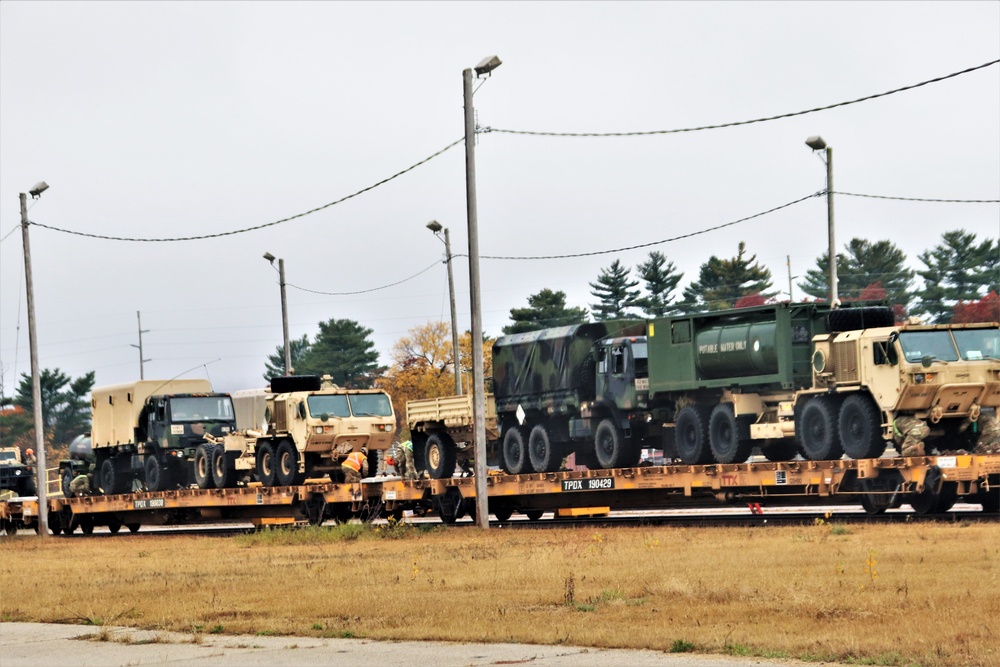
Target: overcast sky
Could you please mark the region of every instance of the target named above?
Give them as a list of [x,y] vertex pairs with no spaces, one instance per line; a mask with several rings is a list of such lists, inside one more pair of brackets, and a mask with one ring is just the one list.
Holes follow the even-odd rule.
[[[555,3],[29,2],[0,2],[0,333],[0,361],[7,395],[30,364],[18,195],[44,179],[51,188],[29,206],[30,221],[84,233],[149,239],[218,234],[274,222],[338,200],[411,166],[463,137],[462,70],[495,53],[504,62],[475,94],[479,124],[492,128],[560,132],[627,132],[687,128],[780,115],[864,97],[967,69],[1000,58],[1000,2]],[[318,321],[346,317],[371,328],[383,365],[394,342],[413,326],[449,318],[444,246],[424,226],[433,218],[450,229],[454,253],[467,253],[464,149],[461,144],[395,180],[322,211],[256,231],[185,242],[124,242],[70,235],[30,226],[40,365],[76,377],[94,369],[98,386],[139,379],[137,311],[141,311],[146,378],[207,377],[223,392],[261,386],[265,359],[282,342],[278,274],[262,257],[264,251],[286,260],[291,337],[315,336]],[[1000,199],[1000,67],[995,65],[951,79],[854,105],[769,122],[679,134],[593,138],[482,134],[476,148],[480,251],[483,256],[565,255],[633,246],[698,232],[794,201],[825,188],[825,167],[803,141],[818,133],[833,147],[835,191],[906,197]],[[720,230],[637,250],[569,259],[482,261],[483,329],[494,337],[529,296],[545,288],[566,291],[570,306],[590,306],[590,283],[616,259],[632,268],[658,249],[683,272],[682,289],[710,256],[733,257],[740,241],[772,272],[776,289],[788,291],[788,256],[793,274],[801,277],[827,249],[826,200],[813,198],[772,214]],[[905,251],[911,266],[949,230],[966,229],[984,238],[1000,236],[1000,205],[921,203],[839,197],[834,201],[838,249],[852,238],[889,239]],[[455,259],[459,325],[470,329],[468,261]],[[358,292],[401,281],[431,267],[397,286],[357,295],[327,296],[313,292]]]

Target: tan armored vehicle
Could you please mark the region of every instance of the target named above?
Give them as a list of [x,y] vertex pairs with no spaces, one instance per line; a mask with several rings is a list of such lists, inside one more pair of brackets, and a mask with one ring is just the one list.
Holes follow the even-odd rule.
[[[465,473],[471,474],[474,457],[475,430],[473,417],[472,394],[413,400],[407,402],[407,423],[410,430],[416,469],[420,472],[426,471],[430,477],[437,479],[453,476],[457,464]],[[485,412],[487,464],[496,463],[498,432],[494,396],[488,393],[485,398]]]
[[382,452],[390,447],[396,428],[396,422],[389,396],[381,390],[345,389],[334,384],[329,376],[291,376],[272,379],[270,391],[254,390],[237,392],[234,396],[239,430],[223,439],[212,439],[218,445],[210,452],[206,449],[202,458],[209,463],[195,466],[197,482],[201,488],[234,486],[242,478],[255,478],[266,486],[288,486],[302,483],[305,479],[328,475],[332,481],[341,481],[341,463],[352,452],[366,449],[370,476],[376,473]]

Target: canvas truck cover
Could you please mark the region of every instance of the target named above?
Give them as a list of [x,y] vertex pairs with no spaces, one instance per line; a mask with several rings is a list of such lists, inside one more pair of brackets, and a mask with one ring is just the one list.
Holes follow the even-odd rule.
[[595,397],[595,367],[594,344],[603,338],[644,334],[645,326],[642,321],[614,320],[603,322],[579,324],[511,335],[499,338],[493,346],[494,392],[498,413],[512,412],[519,404],[526,410],[539,409],[552,402],[577,404]]
[[233,400],[236,422],[236,429],[240,431],[251,429],[266,432],[268,427],[266,417],[267,399],[270,394],[265,388],[235,391],[231,395]]
[[206,379],[176,379],[174,380],[145,380],[97,388],[92,391],[92,428],[91,435],[92,447],[97,448],[132,443],[139,415],[147,399],[154,395],[195,393],[212,393],[211,383]]

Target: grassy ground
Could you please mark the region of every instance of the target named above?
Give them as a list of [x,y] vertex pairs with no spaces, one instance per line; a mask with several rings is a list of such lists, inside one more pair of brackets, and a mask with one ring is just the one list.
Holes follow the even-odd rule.
[[0,620],[129,625],[142,628],[211,633],[519,642],[690,651],[847,662],[857,664],[944,667],[997,665],[1000,659],[1000,524],[974,524],[845,526],[826,522],[801,527],[711,528],[561,528],[546,530],[474,529],[347,525],[235,537],[133,536],[37,540],[32,534],[0,539]]

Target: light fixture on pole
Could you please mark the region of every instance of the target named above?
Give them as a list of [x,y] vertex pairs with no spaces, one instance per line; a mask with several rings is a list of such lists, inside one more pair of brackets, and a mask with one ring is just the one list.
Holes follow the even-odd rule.
[[814,151],[825,151],[825,161],[827,169],[827,185],[826,189],[828,214],[829,274],[830,303],[832,309],[839,306],[837,278],[837,268],[834,226],[833,183],[832,148],[826,144],[822,137],[817,135],[809,137],[804,143]]
[[450,310],[455,378],[455,395],[462,395],[462,388],[460,354],[459,340],[456,315],[456,305],[453,276],[452,257],[449,232],[448,228],[444,228],[435,219],[425,225],[437,236],[443,229],[444,235],[443,241],[445,245],[450,303]]
[[[470,276],[470,290],[473,385],[472,389],[473,401],[476,508],[476,522],[481,529],[489,528],[487,485],[484,377],[483,335],[479,262],[478,231],[475,172],[475,123],[472,86],[473,68],[468,68],[463,71],[463,87],[465,134],[468,233]],[[488,74],[502,63],[494,54],[484,59],[474,68],[477,76]]]
[[[285,282],[284,259],[278,259],[278,265],[282,318],[283,339],[284,351],[284,375],[294,375],[294,370],[291,364],[291,354],[289,336],[289,331]],[[270,252],[266,252],[263,256],[272,266],[276,258]]]
[[[48,534],[48,514],[47,491],[46,454],[45,449],[38,352],[33,284],[26,200],[26,194],[19,193],[27,300],[28,320],[33,412],[36,449],[36,491],[38,499],[38,535],[45,538]],[[50,186],[42,180],[34,186],[29,192],[35,200]]]

